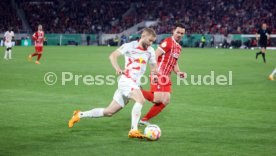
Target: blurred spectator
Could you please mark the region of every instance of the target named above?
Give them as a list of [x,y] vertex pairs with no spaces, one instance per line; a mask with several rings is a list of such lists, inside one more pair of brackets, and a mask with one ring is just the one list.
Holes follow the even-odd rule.
[[[273,33],[276,33],[276,9],[275,0],[243,0],[227,1],[223,0],[209,1],[205,0],[185,1],[181,0],[177,1],[169,0],[112,0],[104,1],[96,0],[92,1],[82,0],[73,0],[69,1],[63,0],[49,0],[45,1],[41,0],[14,0],[25,12],[26,18],[32,29],[39,23],[45,25],[46,33],[87,33],[91,34],[108,33],[120,33],[138,23],[147,20],[159,20],[159,24],[153,28],[159,33],[171,33],[172,27],[175,23],[183,23],[186,27],[186,32],[191,34],[195,33],[200,34],[255,34],[260,22],[266,22]],[[16,15],[16,11],[12,9],[10,0],[1,0],[0,5],[1,12],[0,16],[5,18],[0,19],[1,24],[0,29],[3,33],[7,26],[13,26],[15,32],[22,30],[22,24]]]
[[87,43],[87,47],[88,46],[90,45],[90,41],[91,39],[90,35],[87,35],[86,39]]
[[2,33],[8,29],[8,27],[12,27],[13,31],[16,33],[20,32],[22,28],[22,23],[20,19],[17,16],[16,10],[13,9],[11,5],[11,1],[9,0],[1,0],[0,3],[0,22],[0,32],[2,32]]
[[206,41],[206,37],[202,34],[201,39],[201,48],[204,48],[205,46]]

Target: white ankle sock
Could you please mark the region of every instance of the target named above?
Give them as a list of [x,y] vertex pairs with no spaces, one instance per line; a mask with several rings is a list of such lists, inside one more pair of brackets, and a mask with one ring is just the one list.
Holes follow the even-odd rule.
[[88,111],[82,112],[79,113],[79,117],[82,118],[86,118],[88,117],[93,118],[102,117],[105,115],[103,114],[104,108],[95,108],[93,109]]
[[8,51],[9,57],[9,59],[12,59],[11,55],[12,51],[10,50]]
[[271,74],[273,76],[273,78],[276,73],[276,67]]
[[141,114],[141,112],[143,105],[137,102],[136,102],[133,107],[132,110],[131,126],[131,129],[134,130],[138,130],[138,124]]

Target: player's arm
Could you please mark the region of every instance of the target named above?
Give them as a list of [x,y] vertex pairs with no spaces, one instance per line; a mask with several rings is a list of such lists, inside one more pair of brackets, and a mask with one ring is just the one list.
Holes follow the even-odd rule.
[[32,36],[32,39],[36,41],[38,38],[35,32]]
[[159,56],[163,55],[165,52],[159,47],[158,47],[155,52],[156,62],[158,61]]
[[181,78],[186,78],[186,73],[185,72],[181,72],[180,67],[179,69],[178,61],[174,67],[174,69],[173,69],[176,74]]
[[257,32],[256,35],[255,34],[256,37],[257,42],[259,39],[259,34]]
[[267,40],[271,39],[270,38],[270,31],[268,31],[266,35],[267,35]]
[[115,70],[117,75],[119,75],[123,73],[123,72],[118,64],[118,60],[119,56],[121,56],[122,55],[120,51],[116,50],[110,54],[109,58],[112,65]]

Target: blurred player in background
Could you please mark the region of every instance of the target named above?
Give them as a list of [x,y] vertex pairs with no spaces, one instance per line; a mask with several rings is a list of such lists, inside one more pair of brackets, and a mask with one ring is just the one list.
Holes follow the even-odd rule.
[[270,36],[270,32],[267,28],[267,24],[265,23],[263,23],[261,27],[256,34],[256,40],[259,41],[259,45],[261,49],[261,51],[256,53],[256,59],[258,59],[258,56],[261,54],[263,58],[264,63],[266,63],[266,59],[265,55],[267,44],[268,39],[269,41]]
[[33,34],[32,39],[34,40],[35,46],[35,53],[31,54],[28,56],[28,60],[31,61],[32,59],[32,57],[37,56],[37,59],[35,63],[37,64],[41,64],[40,63],[39,61],[42,55],[43,49],[44,36],[44,32],[42,26],[43,25],[38,25],[38,31]]
[[[133,41],[129,43],[124,44],[110,55],[110,60],[112,65],[116,71],[117,74],[122,74],[118,82],[118,88],[115,92],[113,99],[109,106],[105,108],[95,108],[91,110],[83,112],[78,110],[74,111],[74,114],[68,124],[69,128],[72,128],[74,124],[82,118],[88,118],[109,117],[113,115],[122,109],[131,99],[135,101],[135,103],[132,109],[131,118],[131,129],[128,134],[129,138],[145,138],[145,134],[144,136],[138,129],[138,123],[140,119],[141,113],[142,108],[145,102],[145,100],[139,86],[141,78],[145,72],[147,63],[149,63],[151,68],[152,73],[157,75],[157,68],[154,49],[151,47],[152,43],[156,40],[156,34],[154,30],[149,28],[145,28],[142,33],[140,41]],[[117,62],[118,58],[123,55],[125,56],[125,69],[123,72]]]
[[186,74],[180,70],[178,63],[178,60],[180,56],[181,52],[181,45],[179,44],[183,37],[185,33],[185,29],[183,25],[179,24],[178,24],[174,26],[174,27],[172,36],[167,38],[161,42],[160,46],[157,49],[155,53],[157,59],[158,67],[158,72],[159,74],[157,83],[151,83],[151,87],[150,91],[141,90],[143,94],[146,99],[154,104],[146,115],[141,119],[139,123],[142,125],[147,125],[151,124],[148,121],[152,118],[157,115],[169,104],[171,93],[171,83],[170,76],[172,71],[173,71],[181,78],[185,78]]
[[268,79],[270,80],[274,80],[274,77],[276,73],[276,67],[270,75],[269,75]]
[[12,59],[11,55],[12,53],[12,48],[13,44],[12,46],[12,41],[14,37],[14,31],[13,33],[11,26],[8,31],[5,32],[4,37],[4,44],[6,48],[5,55],[4,54],[4,59],[9,60],[7,59]]

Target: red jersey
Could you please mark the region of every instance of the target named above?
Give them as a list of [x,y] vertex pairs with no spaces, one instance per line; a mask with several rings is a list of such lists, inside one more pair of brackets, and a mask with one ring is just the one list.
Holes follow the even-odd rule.
[[170,76],[170,75],[174,68],[181,53],[181,45],[174,40],[173,37],[169,37],[162,41],[162,42],[158,48],[162,50],[163,52],[163,54],[162,55],[158,57],[158,72],[163,75]]
[[44,37],[44,32],[42,31],[38,31],[34,33],[32,37],[35,42],[35,47],[43,47]]

